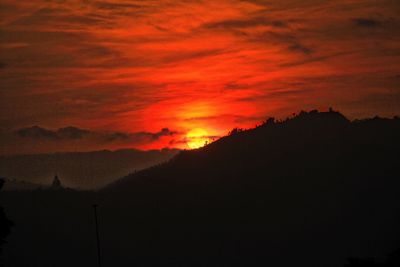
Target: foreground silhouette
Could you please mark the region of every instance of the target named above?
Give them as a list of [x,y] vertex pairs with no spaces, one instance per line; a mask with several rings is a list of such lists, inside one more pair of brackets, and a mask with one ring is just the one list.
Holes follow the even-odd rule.
[[[3,246],[6,242],[5,238],[9,235],[11,227],[13,226],[13,222],[11,221],[7,218],[5,213],[3,207],[0,206],[0,266],[2,266],[2,257],[1,259],[2,250]],[[4,180],[2,179],[0,179],[0,192],[4,184]]]
[[399,167],[400,135],[400,120],[377,118],[351,122],[338,112],[302,112],[285,122],[271,119],[251,130],[235,129],[231,134],[200,149],[182,152],[167,162],[125,177],[97,192],[57,191],[42,190],[27,192],[5,192],[2,200],[18,225],[10,236],[5,259],[10,265],[71,266],[88,266],[97,263],[95,231],[91,208],[92,203],[99,203],[99,224],[101,229],[102,261],[104,266],[344,266],[349,258],[381,258],[400,246],[400,171]]
[[343,266],[346,267],[396,267],[400,266],[400,249],[398,249],[389,254],[383,262],[378,262],[376,259],[372,258],[350,258],[346,261],[349,261]]

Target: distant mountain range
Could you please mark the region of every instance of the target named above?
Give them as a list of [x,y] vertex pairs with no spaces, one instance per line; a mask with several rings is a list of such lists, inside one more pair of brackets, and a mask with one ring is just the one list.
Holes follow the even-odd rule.
[[35,183],[27,182],[23,180],[20,181],[15,179],[11,179],[0,177],[4,182],[6,186],[5,187],[5,191],[24,190],[31,190],[44,189],[49,186],[46,186],[41,184]]
[[4,156],[0,156],[0,177],[8,178],[3,190],[14,190],[31,188],[35,188],[39,186],[50,185],[55,174],[58,174],[63,186],[82,189],[96,189],[106,185],[120,177],[165,161],[174,156],[179,151],[174,149],[169,149],[144,151],[129,149],[124,150],[108,151],[108,150],[88,152],[79,152],[25,155]]

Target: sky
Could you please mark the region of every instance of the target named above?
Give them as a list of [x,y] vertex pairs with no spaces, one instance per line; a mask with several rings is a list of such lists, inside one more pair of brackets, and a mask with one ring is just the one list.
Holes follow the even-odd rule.
[[335,108],[351,119],[375,116],[389,117],[400,114],[400,2],[396,0],[350,0],[344,1],[288,0],[272,1],[250,0],[179,1],[175,0],[42,0],[28,1],[0,0],[0,154],[37,153],[61,151],[82,151],[125,148],[156,149],[169,147],[188,148],[188,135],[191,131],[206,132],[210,141],[226,134],[235,127],[246,128],[253,127],[269,117],[284,118],[302,110]]

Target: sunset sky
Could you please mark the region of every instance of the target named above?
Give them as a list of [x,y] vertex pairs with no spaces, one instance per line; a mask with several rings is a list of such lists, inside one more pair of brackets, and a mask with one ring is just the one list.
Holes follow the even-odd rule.
[[254,1],[224,0],[205,1],[149,0],[40,0],[28,1],[0,0],[0,154],[6,154],[129,148],[149,149],[169,147],[188,148],[188,133],[194,129],[204,130],[211,139],[227,134],[234,127],[251,127],[271,116],[283,118],[301,110],[334,108],[352,119],[378,115],[389,117],[400,114],[400,0],[367,0],[327,1],[305,0]]

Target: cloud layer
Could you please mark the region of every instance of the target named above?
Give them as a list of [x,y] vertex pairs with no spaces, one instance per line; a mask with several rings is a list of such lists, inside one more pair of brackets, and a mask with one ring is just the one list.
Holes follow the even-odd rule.
[[19,129],[11,132],[7,131],[0,132],[0,137],[7,145],[1,147],[0,154],[20,154],[47,153],[57,151],[71,152],[72,151],[89,151],[103,149],[108,149],[129,148],[145,146],[151,146],[155,144],[160,147],[165,147],[171,139],[178,137],[180,133],[164,128],[156,132],[147,132],[143,131],[130,133],[126,132],[98,131],[83,129],[71,126],[61,128],[53,130],[37,126],[32,126]]
[[[138,137],[149,141],[140,143],[139,148],[151,148],[153,134],[166,126],[182,134],[173,140],[184,140],[184,133],[194,128],[204,128],[213,136],[225,135],[231,128],[252,126],[265,116],[283,117],[301,109],[335,107],[353,118],[377,115],[390,116],[400,113],[400,7],[398,1],[384,0],[318,1],[314,0],[296,1],[257,1],[223,0],[219,1],[129,0],[68,1],[52,0],[22,1],[3,0],[0,6],[0,129],[12,131],[31,125],[45,125],[52,129],[74,124],[90,132],[143,133]],[[89,134],[76,128],[68,128],[58,132],[34,130],[36,134],[65,140],[68,136],[79,139]],[[130,140],[134,146],[136,135],[116,134],[109,140]],[[8,142],[2,141],[1,146],[9,146]]]

